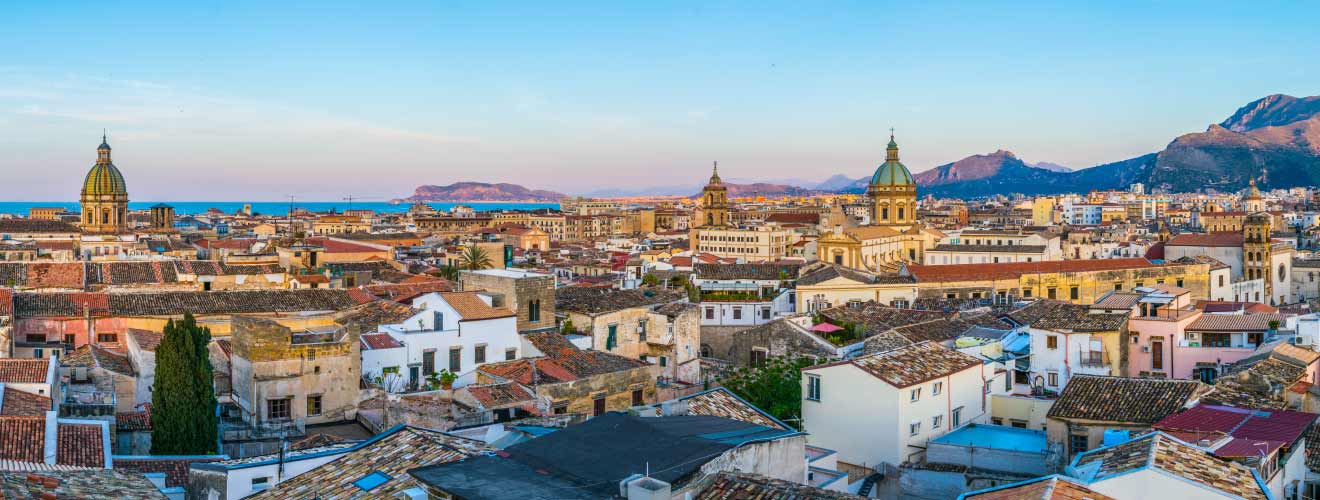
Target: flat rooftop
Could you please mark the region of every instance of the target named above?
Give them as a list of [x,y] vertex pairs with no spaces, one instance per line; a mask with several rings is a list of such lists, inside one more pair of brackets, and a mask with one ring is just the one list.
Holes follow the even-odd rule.
[[1048,445],[1045,432],[1036,430],[1006,426],[971,424],[934,439],[931,443],[936,443],[963,446],[969,446],[1032,453],[1044,453],[1048,451]]
[[528,278],[551,277],[550,274],[539,273],[512,269],[483,269],[485,270],[465,271],[477,274],[509,278]]

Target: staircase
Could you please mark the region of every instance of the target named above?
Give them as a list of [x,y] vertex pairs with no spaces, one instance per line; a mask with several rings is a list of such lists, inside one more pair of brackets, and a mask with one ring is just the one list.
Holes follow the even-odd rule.
[[857,494],[864,497],[869,497],[872,490],[876,483],[884,479],[884,474],[878,472],[867,476],[864,480]]

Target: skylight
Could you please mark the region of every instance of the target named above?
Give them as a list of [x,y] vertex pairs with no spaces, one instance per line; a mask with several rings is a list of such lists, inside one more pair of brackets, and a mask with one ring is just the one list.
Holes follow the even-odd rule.
[[375,471],[354,482],[354,485],[365,491],[369,491],[387,482],[392,479],[391,476],[379,471]]

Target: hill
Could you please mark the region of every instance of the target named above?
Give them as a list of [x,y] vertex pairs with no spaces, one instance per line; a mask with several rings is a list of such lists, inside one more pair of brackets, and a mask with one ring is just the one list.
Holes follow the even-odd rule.
[[568,195],[546,190],[532,190],[519,185],[504,183],[459,182],[444,186],[432,185],[417,186],[412,196],[397,201],[408,202],[557,202]]

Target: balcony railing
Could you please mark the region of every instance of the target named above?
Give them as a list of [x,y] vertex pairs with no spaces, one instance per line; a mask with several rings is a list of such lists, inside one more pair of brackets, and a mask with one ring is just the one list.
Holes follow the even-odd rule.
[[222,419],[220,427],[224,441],[237,441],[300,437],[306,434],[304,420],[277,420],[254,423]]
[[116,413],[117,403],[116,394],[112,391],[104,391],[92,389],[66,389],[63,400],[60,405],[60,416],[67,417],[110,416]]
[[1080,353],[1080,363],[1082,366],[1095,367],[1108,367],[1110,363],[1106,352],[1102,351],[1084,351]]

